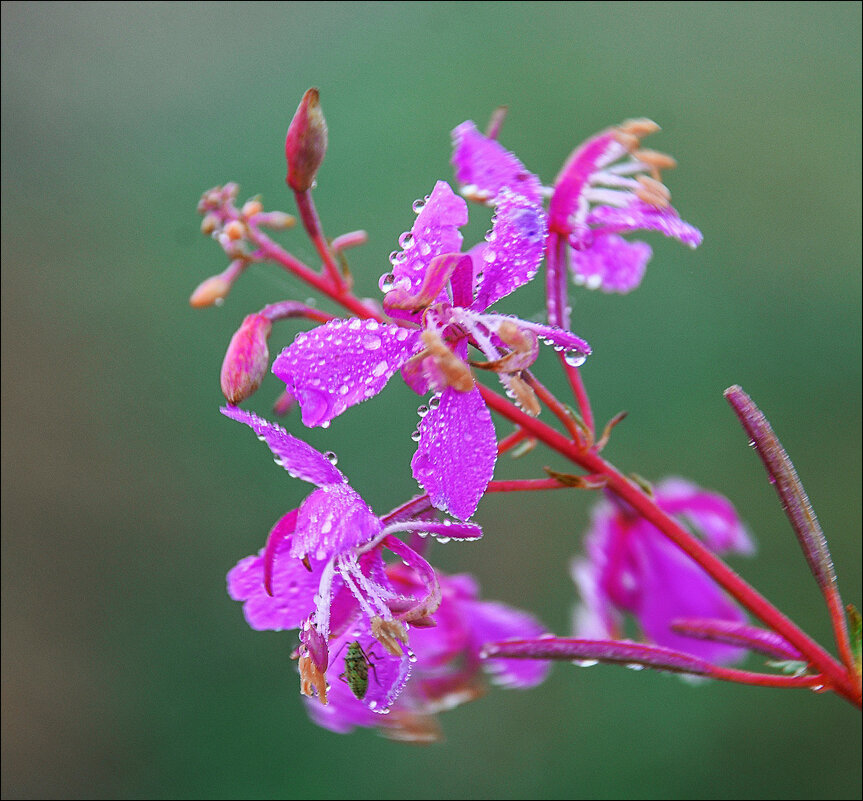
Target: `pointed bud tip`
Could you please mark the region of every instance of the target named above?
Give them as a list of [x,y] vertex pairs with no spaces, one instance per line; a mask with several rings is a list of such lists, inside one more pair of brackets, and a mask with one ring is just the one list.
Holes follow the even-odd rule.
[[315,177],[326,152],[328,139],[326,123],[320,105],[318,88],[310,88],[304,95],[288,129],[285,146],[285,152],[288,168],[286,181],[293,190],[299,192],[307,191],[314,183]]

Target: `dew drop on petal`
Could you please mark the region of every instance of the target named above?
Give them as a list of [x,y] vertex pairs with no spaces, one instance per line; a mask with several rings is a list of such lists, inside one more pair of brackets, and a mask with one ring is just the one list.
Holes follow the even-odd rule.
[[421,435],[418,429],[413,431],[411,435],[411,439],[415,442],[419,442]]
[[417,409],[417,413],[420,417],[424,417],[430,410],[428,406],[424,405],[420,405]]
[[429,409],[437,409],[440,404],[440,395],[434,395],[429,401]]
[[412,207],[413,211],[418,214],[421,211],[425,204],[425,199],[418,199],[413,202]]
[[565,351],[564,359],[567,364],[572,367],[581,367],[585,362],[588,355],[583,352],[576,349]]
[[373,351],[379,349],[382,343],[380,336],[370,334],[365,336],[364,335],[362,342],[365,349],[369,351]]
[[573,664],[574,664],[580,667],[590,667],[594,666],[598,664],[598,660],[592,660],[589,659],[585,660],[573,660]]
[[395,275],[392,273],[387,273],[382,275],[379,281],[379,287],[383,292],[388,293],[392,289],[395,282]]
[[381,360],[373,369],[372,372],[375,377],[379,377],[385,373],[388,369],[389,365],[385,360]]
[[324,457],[333,465],[336,465],[338,462],[338,457],[336,453],[332,451],[328,451],[324,453]]

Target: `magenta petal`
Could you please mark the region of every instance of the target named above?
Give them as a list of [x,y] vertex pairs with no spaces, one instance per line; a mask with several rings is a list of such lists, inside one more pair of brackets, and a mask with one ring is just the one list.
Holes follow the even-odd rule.
[[[475,647],[478,651],[486,643],[516,638],[520,639],[537,638],[546,633],[546,629],[532,616],[525,612],[501,603],[485,601],[463,601],[463,607],[466,619],[470,621],[471,635]],[[535,660],[518,660],[494,659],[485,663],[486,668],[493,676],[496,683],[510,687],[528,687],[537,685],[544,680],[550,667],[548,663]]]
[[668,237],[677,239],[693,248],[697,247],[703,242],[703,236],[699,230],[681,219],[675,209],[669,206],[661,209],[637,200],[625,207],[600,206],[593,208],[587,218],[587,224],[592,227],[598,226],[607,231],[626,232],[638,230],[650,230],[657,231]]
[[739,659],[746,653],[742,649],[705,640],[700,641],[674,633],[670,625],[676,618],[706,618],[741,622],[745,621],[745,615],[723,592],[709,576],[686,555],[649,525],[640,525],[632,533],[631,545],[636,563],[640,565],[641,598],[639,608],[634,610],[646,635],[659,645],[683,651],[716,663],[729,663]]
[[590,289],[600,289],[605,292],[627,293],[639,287],[652,254],[651,246],[641,241],[629,242],[616,234],[597,234],[591,245],[582,250],[570,249],[573,277],[576,284],[583,285]]
[[601,163],[605,163],[624,153],[624,149],[614,138],[613,131],[605,131],[591,138],[578,147],[569,157],[556,178],[554,190],[549,206],[550,227],[555,232],[568,234],[570,230],[569,218],[576,212],[582,199],[582,194],[590,179]]
[[392,272],[393,287],[410,295],[418,295],[424,281],[427,268],[432,258],[443,254],[460,252],[463,238],[457,229],[468,222],[467,205],[463,198],[457,196],[446,182],[438,181],[430,195],[424,203],[409,234],[405,234],[400,240],[403,250],[394,256]]
[[306,556],[324,560],[349,548],[365,544],[375,537],[382,529],[381,523],[358,494],[348,484],[325,486],[312,492],[301,505],[291,546],[291,556],[302,558]]
[[496,141],[481,134],[472,121],[466,121],[452,131],[454,149],[452,161],[457,179],[469,193],[483,200],[492,200],[504,187],[535,202],[541,202],[541,185],[538,178],[526,170],[521,161]]
[[412,461],[413,476],[429,494],[434,506],[462,520],[468,519],[474,512],[493,474],[497,451],[496,439],[491,416],[478,390],[462,393],[448,386],[441,395],[439,405],[424,417],[419,425],[420,437],[417,451]]
[[284,381],[301,406],[303,423],[308,426],[324,425],[347,409],[379,393],[393,374],[410,358],[419,345],[419,335],[417,331],[367,320],[352,319],[348,320],[334,320],[307,332],[299,333],[291,345],[284,349],[274,362],[273,373]]
[[318,589],[325,562],[312,562],[312,572],[308,571],[301,561],[289,556],[290,538],[281,541],[275,554],[272,583],[274,595],[270,597],[264,586],[264,554],[243,558],[227,575],[228,593],[232,599],[244,602],[243,612],[250,627],[256,630],[283,630],[299,628],[315,608],[313,598]]
[[331,484],[346,483],[346,478],[325,456],[303,441],[291,435],[283,428],[236,407],[222,407],[221,412],[226,416],[248,425],[267,443],[277,460],[292,476],[320,486]]
[[658,484],[655,489],[658,502],[662,509],[671,515],[680,516],[694,528],[711,550],[716,553],[735,552],[745,554],[752,554],[755,548],[747,529],[738,516],[732,503],[721,495],[703,490],[698,486],[679,478],[668,478]]
[[496,211],[491,232],[487,238],[487,245],[482,254],[483,265],[482,269],[483,277],[479,285],[476,298],[471,308],[478,311],[483,311],[495,302],[529,281],[535,276],[542,260],[547,235],[545,214],[540,204],[504,190],[495,199]]

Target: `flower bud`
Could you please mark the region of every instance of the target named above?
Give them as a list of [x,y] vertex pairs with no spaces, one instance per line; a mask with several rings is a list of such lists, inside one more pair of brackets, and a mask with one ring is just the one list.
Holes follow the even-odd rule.
[[298,192],[304,192],[312,186],[317,172],[323,160],[327,146],[327,126],[319,104],[319,92],[315,87],[307,90],[289,126],[286,138],[285,151],[288,168],[286,181],[292,189]]
[[195,289],[190,298],[190,306],[197,308],[208,307],[214,305],[220,305],[230,290],[231,284],[222,274],[213,276],[204,281]]
[[240,327],[233,336],[227,350],[221,372],[221,388],[226,399],[232,404],[237,404],[249,397],[258,389],[268,368],[269,359],[267,340],[272,328],[272,321],[260,314],[253,314],[246,317]]

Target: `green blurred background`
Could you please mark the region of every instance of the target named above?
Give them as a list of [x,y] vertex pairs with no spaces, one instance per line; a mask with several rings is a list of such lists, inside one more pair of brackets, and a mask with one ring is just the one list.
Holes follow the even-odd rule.
[[[219,415],[218,373],[227,340],[244,315],[269,301],[310,294],[276,267],[253,267],[221,309],[191,310],[186,299],[195,285],[227,264],[220,249],[199,233],[195,205],[202,190],[231,179],[271,208],[294,209],[284,185],[283,135],[304,89],[318,85],[331,133],[316,199],[329,235],[365,227],[370,242],[351,257],[359,291],[373,296],[398,234],[411,224],[410,202],[451,176],[449,130],[468,117],[482,125],[498,103],[511,106],[501,140],[547,182],[581,139],[628,116],[651,116],[665,127],[648,145],[674,153],[682,167],[667,176],[678,209],[706,235],[695,253],[653,235],[655,254],[642,289],[627,297],[578,294],[573,327],[595,347],[584,372],[599,419],[629,409],[607,452],[617,465],[655,480],[676,473],[728,494],[756,534],[760,555],[734,566],[809,631],[829,643],[827,615],[772,491],[721,393],[731,383],[741,383],[768,414],[800,471],[832,546],[846,600],[861,601],[860,3],[687,4],[466,3],[98,4],[2,3],[3,796],[8,797],[639,797],[860,797],[860,714],[835,697],[716,684],[691,687],[663,675],[558,665],[544,686],[529,692],[499,691],[442,717],[447,741],[423,750],[389,742],[368,731],[340,737],[309,724],[299,699],[289,635],[253,633],[224,591],[224,574],[240,557],[259,549],[271,524],[308,492],[276,467],[254,436]],[[568,632],[574,596],[566,565],[579,546],[592,497],[574,493],[485,499],[477,516],[487,532],[482,543],[436,548],[438,565],[477,574],[487,595],[533,610],[556,632]],[[395,381],[379,399],[337,419],[329,430],[305,432],[295,416],[287,424],[322,449],[335,449],[352,484],[381,512],[416,491],[408,469],[417,398]],[[556,458],[537,453],[498,465],[498,477],[534,476]],[[529,316],[543,308],[540,286],[525,287],[508,307]],[[279,387],[271,376],[249,406],[265,414]],[[300,258],[315,259],[297,230],[284,237]],[[274,353],[299,329],[288,322],[274,333]],[[553,362],[546,358],[539,373],[562,392]],[[477,219],[468,235],[481,235],[487,220]]]

